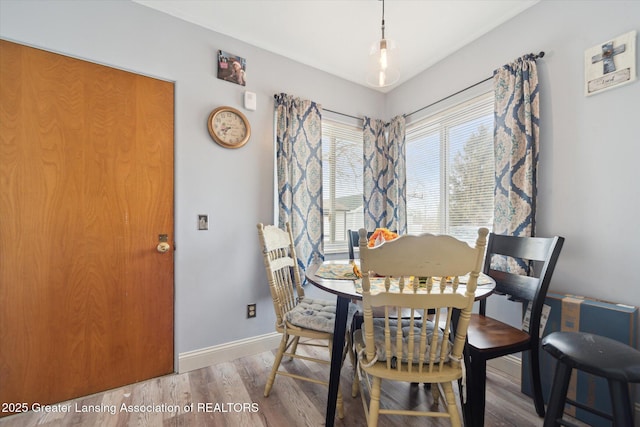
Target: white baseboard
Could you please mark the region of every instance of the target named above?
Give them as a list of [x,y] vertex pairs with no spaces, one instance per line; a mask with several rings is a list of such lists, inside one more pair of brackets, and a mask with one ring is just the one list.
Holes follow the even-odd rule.
[[243,357],[252,355],[271,350],[278,347],[282,335],[276,332],[272,333],[210,347],[178,354],[178,373],[182,373],[194,370]]
[[501,357],[487,361],[487,365],[503,373],[508,376],[518,380],[519,382],[521,375],[521,358],[511,355],[507,355],[502,357]]
[[[224,362],[274,349],[278,347],[282,335],[276,332],[258,336],[179,354],[178,359],[178,373],[182,373],[206,367],[216,363]],[[512,355],[508,355],[500,358],[489,360],[488,365],[502,372],[507,375],[516,379],[520,379],[521,359]]]

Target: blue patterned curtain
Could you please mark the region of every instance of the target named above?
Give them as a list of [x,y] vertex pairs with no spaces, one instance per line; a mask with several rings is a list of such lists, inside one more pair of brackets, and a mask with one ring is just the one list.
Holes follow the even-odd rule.
[[[364,142],[364,172],[363,176],[364,200],[364,226],[368,231],[380,227],[396,230],[401,234],[406,233],[406,155],[405,132],[405,120],[403,116],[397,116],[387,126],[382,121],[365,117],[363,126]],[[385,130],[388,126],[388,138]]]
[[535,236],[535,226],[539,140],[539,94],[536,62],[534,55],[526,55],[494,71],[495,113],[495,127],[494,131],[496,182],[494,207],[494,232],[498,234],[520,236]]
[[495,124],[494,135],[496,170],[494,233],[499,234],[522,236],[535,236],[535,224],[539,136],[539,95],[537,71],[535,60],[530,54],[517,59],[514,63],[507,64],[494,72],[495,110]]
[[299,99],[285,94],[280,94],[275,97],[277,123],[276,127],[278,204],[278,224],[282,229],[287,221],[291,224],[299,264],[303,272],[315,258],[324,259],[323,242],[322,183],[321,106],[311,101]]

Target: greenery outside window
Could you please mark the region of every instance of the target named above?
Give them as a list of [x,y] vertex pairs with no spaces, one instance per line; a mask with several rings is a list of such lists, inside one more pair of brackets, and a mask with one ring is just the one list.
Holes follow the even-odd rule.
[[492,229],[495,176],[493,137],[493,92],[489,92],[407,125],[406,135],[407,149],[407,224],[409,234],[425,233],[448,234],[473,244],[479,227]]

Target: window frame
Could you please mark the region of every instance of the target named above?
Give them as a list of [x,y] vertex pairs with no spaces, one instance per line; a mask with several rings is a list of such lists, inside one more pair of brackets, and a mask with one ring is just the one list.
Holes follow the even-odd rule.
[[[323,229],[323,245],[325,254],[339,254],[348,253],[348,237],[347,232],[349,228],[346,218],[343,225],[344,229],[340,232],[345,236],[345,240],[335,240],[338,234],[336,228],[339,225],[335,216],[336,201],[338,189],[337,190],[335,163],[333,168],[326,170],[324,166],[325,162],[323,157],[323,166],[322,170],[323,176],[323,228],[326,228],[327,223],[325,210],[328,208],[334,210],[334,217],[328,220],[329,226],[334,229]],[[336,132],[354,138],[348,142],[359,145],[363,150],[363,132],[361,119],[352,119],[325,112],[322,119],[323,156],[324,158],[324,147],[326,135],[326,130],[325,126],[331,126],[342,129]],[[324,197],[325,185],[325,173],[329,173],[333,175],[329,180],[330,189],[328,198]],[[360,182],[361,190],[360,194],[363,204],[363,182]],[[325,206],[327,199],[333,205],[329,207]],[[360,160],[363,161],[363,152],[362,150]],[[336,149],[335,145],[332,148],[335,154]],[[335,144],[335,139],[328,143]],[[326,239],[328,234],[331,239]],[[361,169],[360,174],[364,173]]]
[[[410,144],[422,141],[437,134],[438,142],[439,158],[437,163],[439,167],[439,188],[437,218],[439,230],[422,231],[443,234],[451,234],[452,221],[451,214],[451,195],[449,190],[450,176],[454,155],[451,151],[452,138],[449,132],[457,126],[477,120],[489,113],[493,114],[494,95],[492,88],[492,82],[488,81],[473,88],[451,97],[440,103],[423,109],[421,116],[408,122],[406,126],[406,136],[407,152],[409,152]],[[491,126],[488,130],[492,142],[493,140],[493,115],[492,117]],[[409,181],[411,176],[408,169],[407,174],[407,187],[410,187]],[[410,217],[408,209],[407,222],[408,228]],[[493,220],[490,224],[483,224],[491,229]],[[410,202],[409,195],[407,195],[407,206]],[[490,176],[495,177],[495,169]],[[494,178],[492,187],[496,187]],[[491,202],[493,206],[493,190]]]

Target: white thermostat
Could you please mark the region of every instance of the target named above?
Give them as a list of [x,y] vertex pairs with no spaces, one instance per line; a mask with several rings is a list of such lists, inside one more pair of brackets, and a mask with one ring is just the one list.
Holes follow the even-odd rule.
[[244,105],[245,109],[253,111],[255,111],[257,102],[256,101],[256,94],[252,92],[246,91],[244,93]]

